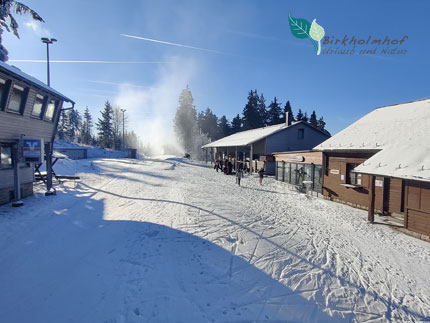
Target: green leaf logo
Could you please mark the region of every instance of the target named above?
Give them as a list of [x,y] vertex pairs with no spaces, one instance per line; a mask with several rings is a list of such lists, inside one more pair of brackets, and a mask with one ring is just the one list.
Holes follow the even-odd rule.
[[313,20],[312,24],[305,19],[299,18],[295,18],[289,15],[289,24],[292,34],[297,38],[301,39],[310,38],[311,41],[316,51],[317,55],[320,55],[321,49],[321,40],[325,34],[324,28],[316,23],[316,19]]
[[310,22],[305,19],[294,18],[289,15],[289,23],[291,30],[292,34],[297,38],[302,39],[309,37],[309,33],[311,26]]

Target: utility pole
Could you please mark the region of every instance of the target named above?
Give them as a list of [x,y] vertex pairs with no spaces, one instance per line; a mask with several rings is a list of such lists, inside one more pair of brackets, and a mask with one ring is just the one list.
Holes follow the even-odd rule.
[[125,128],[125,121],[124,114],[126,110],[127,109],[119,109],[122,111],[123,119],[122,125],[123,127],[123,133],[122,148],[123,150],[125,147],[125,134],[124,136],[125,132],[124,130]]
[[50,73],[49,56],[49,44],[52,44],[57,41],[56,39],[52,38],[41,38],[41,41],[47,45],[47,85],[50,86]]

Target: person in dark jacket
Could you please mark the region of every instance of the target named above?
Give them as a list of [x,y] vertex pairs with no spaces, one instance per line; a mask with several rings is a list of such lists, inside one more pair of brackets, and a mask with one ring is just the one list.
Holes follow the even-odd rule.
[[262,184],[262,183],[264,175],[264,168],[262,167],[258,172],[259,178],[259,182],[261,186]]
[[243,165],[244,164],[240,163],[238,168],[236,172],[236,182],[240,187],[240,182],[244,175],[243,170]]

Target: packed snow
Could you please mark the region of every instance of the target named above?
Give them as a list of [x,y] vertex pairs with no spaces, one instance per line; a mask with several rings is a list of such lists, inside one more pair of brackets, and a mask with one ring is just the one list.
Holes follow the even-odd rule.
[[0,207],[0,322],[116,322],[316,322],[339,321],[379,322],[390,321],[430,321],[430,243],[399,233],[388,225],[366,223],[367,212],[289,190],[271,178],[265,178],[261,187],[256,176],[244,177],[241,188],[235,184],[235,177],[216,172],[210,167],[175,158],[164,160],[99,159],[74,161],[61,159],[55,169],[58,174],[67,171],[81,177],[80,182],[70,181],[57,185],[57,196],[45,197],[41,186],[34,197],[27,198],[23,208]]

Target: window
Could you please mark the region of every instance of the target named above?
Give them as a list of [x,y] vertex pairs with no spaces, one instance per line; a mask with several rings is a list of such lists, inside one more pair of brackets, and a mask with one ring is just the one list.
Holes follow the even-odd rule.
[[352,172],[357,165],[358,167],[358,164],[350,164],[348,163],[346,168],[347,172],[347,184],[358,185],[362,185],[362,174]]
[[314,173],[314,191],[321,192],[322,188],[322,166],[316,165],[315,164]]
[[0,162],[0,169],[4,169],[11,168],[13,167],[12,158],[12,145],[10,144],[6,144],[2,143],[1,145],[0,143],[0,157],[1,155]]
[[0,79],[0,110],[4,110],[8,95],[11,82],[3,79]]
[[45,120],[52,121],[54,117],[55,113],[55,109],[56,109],[57,102],[53,100],[49,100],[49,104],[48,102],[45,114]]
[[37,118],[41,119],[44,103],[45,101],[43,96],[37,94],[33,105],[33,108],[31,116]]
[[298,135],[297,139],[302,140],[300,139],[304,139],[304,129],[298,129]]
[[12,92],[11,95],[8,108],[9,111],[17,112],[22,114],[25,105],[26,97],[26,92],[24,88],[20,86],[16,85],[14,85],[11,92]]

